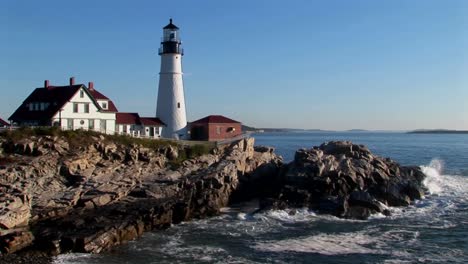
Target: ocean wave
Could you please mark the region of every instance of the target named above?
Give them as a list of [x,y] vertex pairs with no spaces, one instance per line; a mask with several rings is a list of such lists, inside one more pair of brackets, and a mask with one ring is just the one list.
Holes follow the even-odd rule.
[[345,233],[343,234],[332,235],[326,234],[322,234],[301,238],[294,238],[275,241],[259,242],[252,246],[256,250],[271,252],[290,252],[313,253],[328,255],[360,254],[382,254],[382,250],[373,249],[369,246],[379,241],[371,236],[359,233]]
[[55,257],[54,256],[53,263],[56,264],[85,264],[90,263],[90,261],[93,256],[93,254],[83,253],[71,253],[67,254],[62,254]]
[[431,194],[438,195],[453,196],[462,198],[466,198],[468,193],[468,177],[460,175],[447,175],[443,173],[444,163],[441,159],[433,159],[429,165],[420,166],[422,171],[426,176],[423,183],[428,189]]
[[319,233],[314,235],[302,237],[297,237],[280,240],[261,241],[254,244],[251,247],[256,250],[266,252],[274,252],[279,253],[284,252],[311,253],[326,255],[369,254],[380,255],[386,255],[396,257],[401,261],[408,259],[412,259],[413,254],[407,251],[407,248],[418,244],[420,233],[417,231],[412,231],[400,229],[384,231],[379,227],[370,227],[363,230],[333,234],[327,233]]

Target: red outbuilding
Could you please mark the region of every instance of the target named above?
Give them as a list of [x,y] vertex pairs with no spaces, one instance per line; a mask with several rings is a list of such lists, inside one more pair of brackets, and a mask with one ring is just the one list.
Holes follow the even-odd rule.
[[233,138],[242,134],[241,122],[236,121],[220,115],[211,115],[190,123],[190,135],[192,140],[200,140],[215,141],[228,139]]
[[8,127],[11,125],[9,123],[0,118],[0,128]]

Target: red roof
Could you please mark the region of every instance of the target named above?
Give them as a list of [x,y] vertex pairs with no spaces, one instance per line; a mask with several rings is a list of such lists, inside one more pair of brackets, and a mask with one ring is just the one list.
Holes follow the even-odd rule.
[[[108,109],[104,109],[95,101],[96,106],[103,112],[118,112],[118,111],[113,102],[95,89],[89,90],[82,84],[75,84],[77,85],[57,86],[52,86],[37,88],[25,99],[20,107],[11,115],[9,119],[15,122],[28,121],[46,121],[51,119],[78,91],[79,89],[84,88],[89,94],[93,100],[99,99],[108,100]],[[49,105],[44,111],[29,111],[29,103],[49,103]]]
[[92,88],[88,89],[88,90],[93,97],[97,100],[108,100],[110,99],[98,91],[93,88]]
[[134,125],[155,126],[165,126],[165,125],[159,118],[147,117],[139,117],[139,113],[126,113],[118,112],[120,113],[116,113],[116,124]]
[[106,109],[101,109],[102,112],[118,112],[118,111],[114,103],[109,98],[93,88],[88,89],[89,92],[95,100],[108,100],[108,108]]
[[211,115],[195,121],[191,123],[193,124],[196,123],[240,123],[240,122],[230,119],[221,115]]
[[159,118],[147,117],[141,117],[140,119],[142,124],[145,126],[166,126],[166,124],[162,122]]
[[[49,86],[46,88],[37,88],[25,99],[20,107],[11,115],[9,119],[15,122],[22,121],[33,121],[31,120],[43,121],[48,120],[54,116],[73,96],[83,85],[79,83],[78,85],[64,86]],[[43,111],[29,111],[29,104],[38,102],[49,103],[49,107]]]
[[132,124],[139,125],[141,124],[139,115],[137,114],[139,113],[123,113],[120,112],[116,113],[116,124]]
[[9,126],[10,124],[2,119],[0,117],[0,126]]

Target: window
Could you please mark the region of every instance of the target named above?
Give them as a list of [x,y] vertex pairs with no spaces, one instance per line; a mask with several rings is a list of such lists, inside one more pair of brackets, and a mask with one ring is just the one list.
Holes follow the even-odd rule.
[[67,128],[71,130],[73,129],[73,119],[67,119]]
[[127,133],[127,125],[123,125],[123,132],[126,133]]
[[100,126],[101,132],[106,132],[107,128],[106,124],[106,120],[100,120]]
[[89,103],[85,103],[84,106],[84,111],[85,113],[89,113]]
[[177,103],[177,108],[180,108],[180,102]]
[[89,119],[88,124],[88,126],[90,130],[94,129],[94,119]]
[[84,91],[82,90],[80,90],[80,98],[84,98]]
[[34,105],[35,104],[31,103],[29,105],[29,111],[33,111],[34,109]]
[[107,103],[105,102],[102,103],[102,108],[105,109],[107,109]]
[[38,111],[39,111],[39,103],[35,103],[35,110]]
[[73,113],[78,113],[78,103],[73,103]]
[[218,126],[216,128],[216,132],[219,136],[221,133],[221,128],[222,127]]

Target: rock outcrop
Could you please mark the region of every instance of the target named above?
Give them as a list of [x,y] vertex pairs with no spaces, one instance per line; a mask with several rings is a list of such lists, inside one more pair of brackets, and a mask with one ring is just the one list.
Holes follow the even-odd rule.
[[145,231],[164,228],[194,218],[203,218],[218,214],[221,208],[233,203],[261,197],[261,209],[309,207],[320,213],[332,214],[341,217],[363,219],[376,212],[387,214],[386,206],[405,206],[422,197],[425,190],[421,183],[425,176],[418,167],[404,167],[391,160],[373,155],[366,147],[348,142],[326,142],[319,147],[298,150],[293,162],[283,166],[281,157],[276,156],[272,148],[260,146],[254,147],[254,138],[243,139],[228,146],[216,148],[211,153],[184,160],[180,159],[191,148],[170,145],[153,148],[147,148],[137,145],[124,145],[104,140],[103,136],[91,137],[88,143],[72,144],[62,137],[42,136],[15,142],[0,137],[0,225],[0,252],[4,255],[20,251],[56,254],[67,252],[100,252],[140,236]]
[[7,254],[26,248],[56,254],[67,252],[100,252],[140,236],[144,231],[165,228],[174,223],[215,215],[230,202],[232,193],[255,190],[251,186],[263,181],[262,177],[270,177],[266,173],[278,174],[282,161],[271,149],[254,151],[254,138],[244,139],[205,155],[180,161],[178,152],[187,151],[186,147],[165,146],[158,149],[151,149],[136,145],[126,146],[104,141],[99,137],[90,138],[89,143],[72,147],[64,138],[45,136],[15,142],[2,140],[2,153],[0,157],[0,188],[3,194],[0,200],[0,253]]
[[385,206],[408,206],[413,200],[422,198],[425,191],[422,181],[425,176],[419,167],[405,167],[388,158],[382,158],[372,154],[364,145],[356,145],[346,141],[332,141],[310,149],[301,149],[296,152],[294,161],[284,167],[281,178],[282,184],[280,192],[272,199],[263,200],[263,208],[307,207],[322,213],[332,214],[339,217],[359,219],[366,219],[370,214],[379,212],[385,214],[389,213]]

